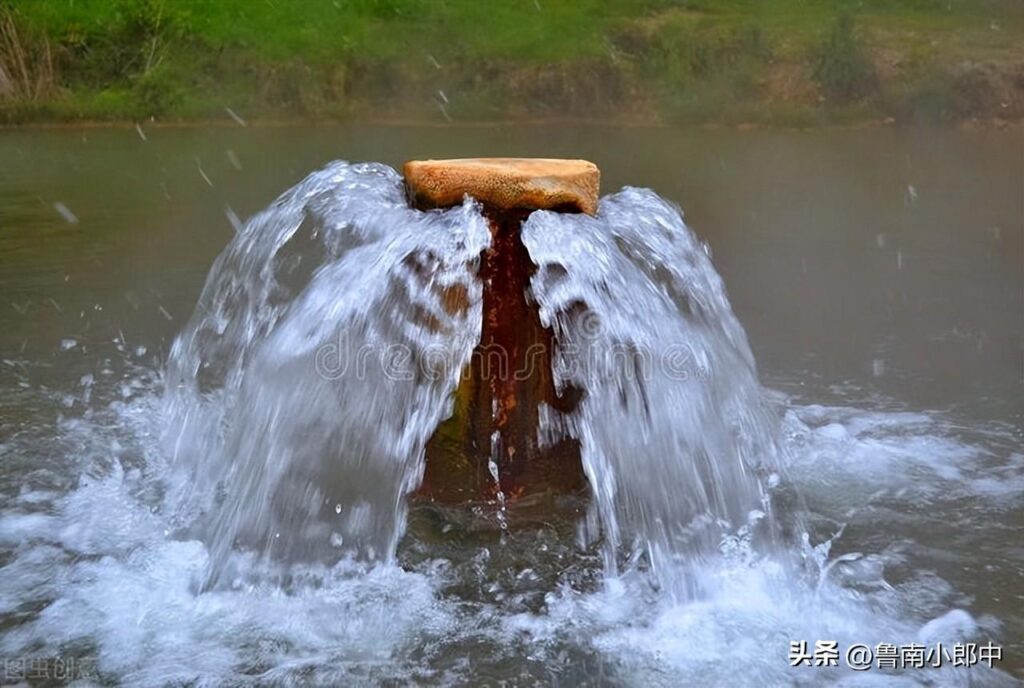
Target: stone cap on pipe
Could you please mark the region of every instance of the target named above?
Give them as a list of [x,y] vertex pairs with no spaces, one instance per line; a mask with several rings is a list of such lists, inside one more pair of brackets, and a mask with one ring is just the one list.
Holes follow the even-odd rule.
[[467,194],[486,205],[505,210],[517,209],[528,210],[545,209],[594,215],[597,209],[600,172],[595,164],[584,160],[525,158],[471,158],[465,159],[409,161],[403,167],[406,186],[414,206],[423,209],[460,205]]

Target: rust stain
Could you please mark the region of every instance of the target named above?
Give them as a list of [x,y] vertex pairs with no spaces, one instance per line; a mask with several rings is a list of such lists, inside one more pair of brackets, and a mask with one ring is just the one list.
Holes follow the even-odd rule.
[[[536,268],[520,238],[520,227],[530,211],[498,209],[484,206],[492,235],[492,246],[481,255],[480,277],[484,284],[482,337],[457,393],[456,413],[428,444],[426,469],[420,495],[446,502],[496,498],[499,488],[507,500],[536,491],[574,492],[586,486],[577,442],[565,441],[551,447],[538,446],[539,407],[542,402],[565,412],[575,407],[576,399],[556,395],[552,376],[553,334],[541,324],[538,309],[527,297],[529,284]],[[494,482],[487,465],[493,457],[498,467],[498,482]],[[498,436],[496,455],[492,456],[492,436]]]
[[[427,445],[425,475],[418,495],[443,502],[461,502],[495,498],[499,491],[509,500],[535,491],[575,492],[586,485],[577,441],[567,440],[541,448],[538,437],[540,404],[546,404],[563,413],[572,411],[582,396],[577,389],[556,394],[552,376],[554,335],[541,324],[537,306],[528,300],[528,286],[536,268],[520,238],[522,224],[532,211],[540,209],[593,214],[597,211],[600,174],[595,164],[581,160],[493,158],[408,162],[404,166],[406,186],[414,206],[421,209],[459,205],[467,194],[480,201],[491,232],[491,246],[482,253],[479,275],[484,284],[482,337],[456,391],[453,417],[444,422]],[[458,310],[469,306],[466,293],[444,293],[444,307]],[[494,480],[489,467],[491,459],[497,464],[498,480]]]

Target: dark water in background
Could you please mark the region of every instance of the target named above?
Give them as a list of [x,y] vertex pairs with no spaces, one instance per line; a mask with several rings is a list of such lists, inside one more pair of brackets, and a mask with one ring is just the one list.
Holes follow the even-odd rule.
[[[10,306],[0,314],[4,346],[45,351],[70,334],[107,340],[121,329],[127,338],[157,348],[166,343],[192,309],[209,265],[233,234],[228,208],[243,220],[311,171],[332,159],[375,160],[396,166],[413,158],[501,155],[585,157],[602,167],[604,193],[629,185],[646,186],[683,206],[688,224],[709,243],[765,376],[796,379],[805,385],[854,381],[922,408],[967,407],[981,416],[1020,421],[1021,409],[1024,258],[1024,135],[1019,132],[867,131],[802,133],[583,128],[353,128],[149,129],[144,142],[134,129],[4,131],[0,136],[0,260],[3,295],[17,305],[32,300],[29,319]],[[65,222],[53,204],[62,203],[79,219],[76,225]]]
[[[995,637],[1005,646],[1003,669],[1024,677],[1024,176],[1023,132],[969,132],[884,129],[846,132],[690,131],[602,128],[418,128],[145,128],[145,140],[134,128],[0,131],[0,402],[0,529],[0,558],[8,583],[0,586],[0,633],[9,632],[0,654],[22,652],[32,642],[19,635],[53,594],[44,579],[68,563],[59,556],[29,565],[25,548],[74,515],[52,516],[47,495],[71,489],[78,475],[65,458],[92,456],[99,428],[141,421],[139,409],[89,415],[112,400],[142,397],[193,307],[213,259],[234,234],[233,217],[245,219],[311,171],[334,159],[375,160],[396,166],[411,158],[503,155],[587,158],[599,164],[605,194],[627,184],[649,187],[683,207],[688,225],[707,241],[768,387],[785,393],[797,482],[813,515],[849,524],[831,553],[857,552],[880,557],[899,600],[873,585],[844,587],[881,618],[905,617],[918,626],[954,608],[968,610],[985,637]],[[802,617],[823,613],[802,601],[760,616],[697,629],[667,623],[651,637],[574,612],[595,643],[575,639],[563,617],[568,600],[547,600],[561,574],[530,558],[525,542],[479,561],[472,526],[453,544],[426,526],[408,555],[420,565],[436,556],[475,574],[450,582],[439,597],[491,612],[448,611],[457,619],[471,618],[480,631],[446,643],[444,629],[431,631],[436,653],[396,650],[417,680],[443,682],[474,674],[520,681],[550,681],[548,652],[583,669],[559,674],[563,682],[675,682],[689,675],[728,685],[729,658],[695,660],[677,647],[703,637],[705,654],[714,654],[713,629],[754,627],[763,645],[744,653],[753,685],[783,681],[788,637],[807,627]],[[519,609],[476,579],[524,586],[510,571],[535,570],[539,580]],[[635,645],[659,647],[654,669],[614,658]],[[509,617],[529,613],[537,617],[507,637],[493,629]],[[552,550],[572,542],[564,528],[550,534]],[[9,581],[33,571],[40,580],[20,587]],[[511,638],[522,644],[508,657],[499,650]],[[78,419],[85,426],[68,430],[57,417]],[[106,665],[114,677],[136,665]]]

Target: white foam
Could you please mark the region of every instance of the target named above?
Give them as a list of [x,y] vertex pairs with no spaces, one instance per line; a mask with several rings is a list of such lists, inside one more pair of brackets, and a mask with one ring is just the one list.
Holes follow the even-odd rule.
[[[178,534],[179,517],[153,487],[162,484],[171,494],[181,477],[165,466],[157,450],[156,387],[126,403],[116,402],[87,417],[61,422],[51,447],[79,447],[80,483],[61,497],[58,490],[22,489],[0,514],[0,542],[11,557],[0,571],[0,613],[11,614],[39,608],[0,637],[0,654],[58,655],[70,648],[95,656],[104,678],[127,684],[265,682],[375,683],[388,678],[402,682],[426,670],[421,649],[432,644],[462,649],[484,643],[494,663],[518,657],[556,664],[567,646],[597,658],[613,683],[638,686],[735,685],[918,685],[928,679],[943,685],[1001,685],[1007,677],[975,666],[970,673],[879,674],[866,677],[839,671],[823,679],[818,670],[788,667],[789,641],[831,639],[847,643],[951,641],[998,637],[999,623],[975,616],[967,600],[934,572],[920,569],[893,579],[890,568],[907,566],[898,542],[880,551],[834,554],[822,543],[812,552],[762,556],[740,537],[723,554],[658,577],[682,580],[701,593],[687,603],[633,568],[591,593],[562,583],[548,590],[541,610],[527,613],[512,603],[468,604],[443,592],[455,579],[480,587],[476,570],[454,570],[442,561],[415,571],[343,561],[332,567],[312,566],[277,569],[237,552],[233,568],[254,574],[214,591],[197,592],[209,554],[204,544]],[[840,516],[845,506],[867,509],[884,494],[891,503],[910,503],[925,494],[937,499],[953,487],[977,503],[1002,509],[1009,491],[991,487],[1019,474],[1024,458],[1017,452],[997,456],[992,447],[958,439],[954,427],[942,415],[866,413],[855,409],[791,406],[785,427],[793,462],[789,473],[802,492]],[[456,683],[472,680],[475,664],[454,662],[443,676]],[[950,475],[975,476],[962,484],[950,483]]]

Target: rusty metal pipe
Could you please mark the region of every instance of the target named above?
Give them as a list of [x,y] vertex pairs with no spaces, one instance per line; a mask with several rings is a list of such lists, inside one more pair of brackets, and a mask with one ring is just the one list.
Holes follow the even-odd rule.
[[[468,370],[464,372],[456,395],[454,415],[439,428],[427,447],[427,463],[420,496],[448,503],[494,499],[500,491],[506,500],[539,491],[572,492],[585,486],[578,444],[570,439],[546,448],[538,445],[539,404],[544,403],[564,412],[571,411],[579,397],[570,389],[557,394],[552,379],[553,335],[541,324],[537,307],[528,298],[529,281],[535,269],[520,236],[522,224],[532,211],[540,209],[595,214],[598,202],[599,170],[593,163],[580,160],[494,158],[407,162],[403,169],[411,203],[419,209],[440,208],[461,204],[466,194],[481,202],[492,233],[491,247],[482,254],[479,274],[484,283],[482,337]],[[491,460],[497,467],[497,481],[491,473]]]

